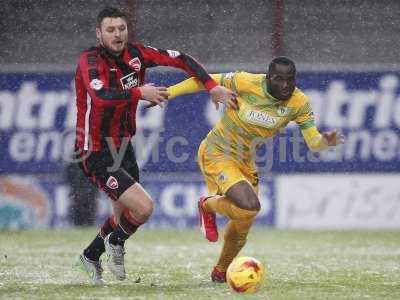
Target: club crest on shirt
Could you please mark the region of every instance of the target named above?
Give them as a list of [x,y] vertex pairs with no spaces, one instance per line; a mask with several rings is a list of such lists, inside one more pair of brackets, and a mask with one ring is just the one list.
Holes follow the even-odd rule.
[[139,81],[138,74],[135,72],[133,72],[121,78],[120,81],[123,89],[126,90],[139,86]]
[[109,187],[111,189],[117,189],[119,185],[117,179],[115,177],[111,176],[110,176],[107,181],[106,183],[107,187]]
[[137,57],[136,57],[132,59],[128,62],[129,66],[133,68],[136,72],[140,71],[141,67],[141,62],[139,58]]
[[96,78],[94,79],[90,82],[90,86],[92,89],[97,91],[101,89],[103,86],[104,85],[102,81]]
[[277,109],[277,114],[280,116],[287,116],[289,112],[289,108],[287,107],[282,106]]

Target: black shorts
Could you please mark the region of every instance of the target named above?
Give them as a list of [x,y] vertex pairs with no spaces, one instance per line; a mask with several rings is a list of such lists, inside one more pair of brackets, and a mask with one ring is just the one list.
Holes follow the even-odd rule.
[[131,144],[129,144],[123,156],[123,158],[119,148],[118,151],[122,158],[121,162],[115,161],[110,151],[107,147],[100,151],[89,153],[91,154],[79,163],[79,164],[85,175],[90,178],[93,183],[106,192],[109,197],[116,201],[127,189],[137,182],[139,182],[139,170],[133,148]]

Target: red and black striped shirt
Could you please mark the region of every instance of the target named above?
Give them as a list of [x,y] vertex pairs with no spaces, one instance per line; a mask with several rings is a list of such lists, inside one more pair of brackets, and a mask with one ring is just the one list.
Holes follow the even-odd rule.
[[151,47],[146,47],[140,44],[133,44],[129,43],[119,58],[111,54],[102,46],[93,47],[81,53],[75,77],[77,110],[76,147],[78,151],[100,151],[106,144],[106,137],[111,138],[115,147],[120,147],[123,138],[130,138],[135,134],[136,126],[136,113],[138,101],[141,96],[139,88],[144,82],[145,70],[150,67],[160,66],[170,66],[182,69],[190,75],[198,78],[205,86],[209,90],[218,85],[208,74],[201,65],[188,55],[176,51],[156,49]]

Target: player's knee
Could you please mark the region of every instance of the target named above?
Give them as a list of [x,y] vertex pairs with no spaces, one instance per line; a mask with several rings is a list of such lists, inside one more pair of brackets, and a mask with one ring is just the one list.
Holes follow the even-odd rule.
[[258,213],[261,209],[260,201],[259,201],[258,197],[253,201],[251,202],[250,209],[252,211],[254,211]]
[[248,223],[249,220],[253,220],[256,216],[258,212],[259,211],[255,210],[247,209],[236,206],[235,205],[232,209],[232,219],[242,222]]
[[144,208],[144,215],[147,217],[147,221],[153,213],[154,209],[154,205],[152,200],[150,199],[146,204]]
[[230,200],[231,199],[236,206],[242,209],[249,211],[254,211],[258,212],[261,208],[260,202],[257,195],[254,190],[252,186],[246,181],[240,181],[227,190],[226,194]]
[[153,210],[152,206],[148,206],[144,207],[145,206],[140,206],[133,210],[128,208],[125,209],[123,214],[123,218],[127,220],[129,224],[132,224],[136,226],[139,226],[147,222],[151,215]]
[[260,211],[261,207],[260,202],[257,196],[254,196],[252,195],[247,197],[246,201],[243,201],[242,206],[244,206],[240,208],[250,211],[252,211],[256,212]]
[[136,212],[138,215],[138,217],[142,223],[145,223],[149,219],[152,214],[154,209],[154,205],[152,200],[149,198],[144,198],[137,207]]
[[126,191],[121,196],[118,200],[120,202],[133,213],[134,217],[139,223],[143,224],[149,219],[153,212],[153,202],[150,196],[139,186],[133,186]]

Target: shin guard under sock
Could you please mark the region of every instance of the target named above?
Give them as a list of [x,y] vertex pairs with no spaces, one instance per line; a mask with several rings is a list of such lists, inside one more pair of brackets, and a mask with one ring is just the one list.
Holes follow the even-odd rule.
[[110,243],[116,245],[118,244],[123,246],[125,241],[126,240],[134,233],[135,233],[138,228],[143,223],[138,222],[135,218],[132,213],[129,209],[125,209],[122,214],[120,218],[120,223],[117,227],[111,234],[109,240]]
[[224,242],[216,268],[220,271],[225,272],[230,264],[244,246],[247,240],[247,236],[258,212],[259,211],[250,211],[239,208],[232,204],[231,205],[229,214],[232,218],[228,223],[226,227],[224,238]]
[[[230,264],[244,246],[246,244],[248,232],[250,229],[253,220],[241,221],[237,221],[231,220],[227,225],[224,238],[224,242],[223,247],[221,251],[219,259],[216,266],[218,270],[225,273],[227,269]],[[239,232],[237,229],[237,223],[241,223],[242,227],[246,226],[248,231],[243,232]]]
[[99,233],[90,244],[84,251],[84,254],[87,259],[94,261],[98,261],[100,257],[105,251],[104,241],[104,237],[108,235],[110,233],[116,228],[116,224],[113,215],[106,220],[101,228]]

